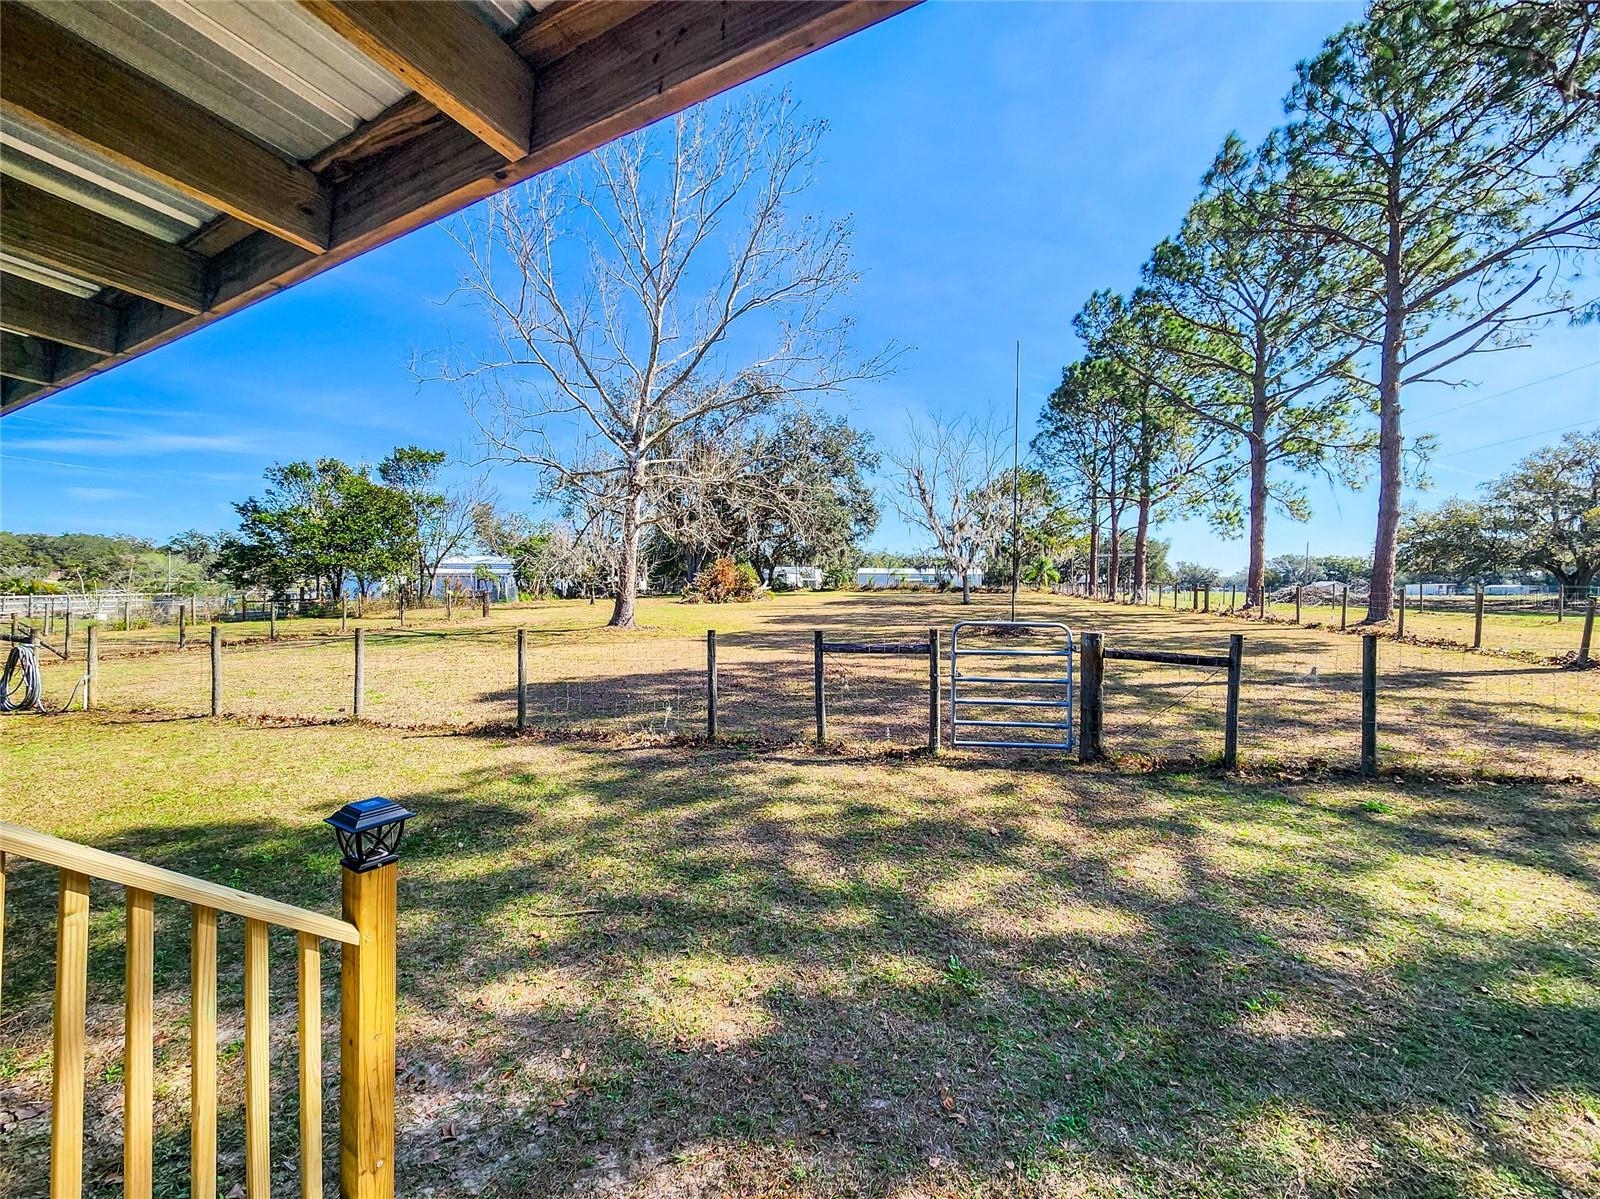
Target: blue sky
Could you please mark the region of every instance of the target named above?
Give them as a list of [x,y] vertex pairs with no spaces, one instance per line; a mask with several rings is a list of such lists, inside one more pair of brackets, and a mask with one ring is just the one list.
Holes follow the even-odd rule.
[[[1078,353],[1069,319],[1092,289],[1131,287],[1151,246],[1177,226],[1213,153],[1230,129],[1254,140],[1278,122],[1294,64],[1359,9],[1344,3],[1025,4],[929,3],[755,83],[791,86],[805,113],[831,122],[812,199],[819,211],[855,214],[857,259],[866,276],[854,299],[863,347],[894,341],[912,347],[894,377],[861,388],[840,408],[888,449],[903,436],[908,415],[993,410],[1010,420],[1013,342],[1022,340],[1023,438],[1063,365]],[[231,527],[231,502],[258,489],[262,469],[275,461],[327,455],[376,462],[394,445],[413,442],[471,456],[472,427],[457,396],[443,386],[416,387],[407,369],[411,353],[475,331],[474,315],[442,304],[459,271],[455,248],[441,229],[430,227],[0,423],[0,525],[9,530],[127,532],[159,539],[187,528]],[[1547,328],[1531,348],[1472,360],[1464,389],[1413,388],[1406,405],[1408,429],[1440,437],[1429,503],[1472,488],[1571,425],[1600,423],[1600,330]],[[1376,493],[1336,490],[1315,479],[1307,481],[1316,516],[1305,526],[1280,520],[1269,530],[1269,551],[1364,553],[1370,548]],[[1233,570],[1245,559],[1243,542],[1222,542],[1200,521],[1171,521],[1161,531],[1177,556]],[[506,506],[531,508],[533,480],[524,469],[500,468],[493,478]],[[921,540],[887,515],[874,543],[909,550]]]

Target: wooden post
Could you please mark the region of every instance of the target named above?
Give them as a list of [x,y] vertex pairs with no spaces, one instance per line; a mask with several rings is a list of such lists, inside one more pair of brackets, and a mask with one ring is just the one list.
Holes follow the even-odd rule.
[[180,604],[178,612],[178,646],[180,650],[186,647],[186,615],[184,606]]
[[1476,586],[1474,600],[1474,634],[1473,649],[1481,649],[1484,617],[1484,591],[1481,584]]
[[1211,611],[1211,586],[1208,582],[1204,588],[1204,612],[1209,615]]
[[191,1163],[191,1199],[216,1199],[217,955],[217,911],[197,904],[192,910],[191,973],[191,1128],[190,1141]]
[[447,588],[445,594],[445,601],[447,622],[453,620],[453,592]]
[[277,604],[276,600],[271,600],[268,605],[269,617],[269,640],[273,641],[277,640]]
[[1575,661],[1575,666],[1580,669],[1586,668],[1589,662],[1596,612],[1596,599],[1592,596],[1587,603],[1583,628],[1577,657]]
[[72,628],[72,613],[70,605],[64,615],[63,622],[63,660],[70,660]]
[[1191,612],[1198,612],[1199,608],[1199,583],[1191,584]]
[[1406,591],[1402,584],[1399,594],[1397,609],[1397,637],[1401,638],[1405,637]]
[[62,868],[59,877],[52,1068],[50,1199],[82,1199],[85,1068],[85,1035],[90,892],[88,875]]
[[340,1168],[340,1199],[394,1199],[395,996],[396,992],[396,864],[392,862],[362,872],[346,864],[343,873],[343,917],[360,931],[359,943],[342,945],[341,993]]
[[1344,632],[1347,627],[1349,588],[1348,582],[1341,586],[1341,603],[1340,630]]
[[97,682],[98,666],[97,662],[98,648],[98,626],[90,624],[87,633],[87,641],[85,671],[84,710],[91,710],[93,703],[93,692]]
[[1225,708],[1225,740],[1223,760],[1224,768],[1230,771],[1237,770],[1238,724],[1239,703],[1242,677],[1243,634],[1231,634],[1229,640],[1227,685]]
[[342,634],[347,631],[347,627],[349,608],[348,596],[341,596],[341,619],[340,630]]
[[1103,726],[1103,650],[1102,633],[1088,632],[1083,635],[1081,654],[1081,699],[1079,761],[1085,763],[1095,761],[1103,756],[1102,730]]
[[1361,773],[1367,777],[1375,776],[1377,769],[1377,667],[1378,637],[1373,634],[1363,634],[1361,724]]
[[218,625],[212,625],[210,631],[211,683],[211,716],[216,717],[221,715],[222,682],[221,671],[221,651],[222,647],[220,629]]
[[1555,600],[1555,604],[1558,623],[1564,622],[1564,587],[1558,583]]
[[148,1198],[152,1194],[153,1158],[153,965],[154,894],[131,886],[125,891],[124,1028],[124,1146],[123,1163],[124,1195]]
[[363,717],[364,671],[364,629],[357,627],[354,636],[354,673],[352,719],[358,721]]
[[1237,610],[1237,584],[1230,584],[1229,609],[1230,613]]
[[940,631],[936,628],[930,628],[928,633],[929,703],[929,719],[928,746],[930,753],[937,754],[941,751],[941,737],[940,672],[939,668],[940,654]]
[[517,704],[516,727],[519,732],[526,728],[527,706],[526,655],[526,628],[517,629],[516,653],[517,663]]
[[1158,591],[1157,606],[1158,608],[1163,606],[1164,594],[1164,584],[1158,582]]
[[33,596],[30,592],[26,597],[26,617],[30,624],[34,617],[33,601]]
[[131,610],[130,601],[125,599],[122,604],[123,612],[123,618],[122,625],[125,632],[131,630]]
[[1297,583],[1295,589],[1295,624],[1301,624],[1302,610],[1303,583]]
[[823,634],[822,630],[814,630],[814,707],[817,744],[822,745],[826,739],[826,717],[824,683],[824,665]]
[[706,639],[707,665],[706,691],[707,705],[707,741],[715,742],[717,735],[717,708],[718,686],[716,646],[716,633],[714,629],[708,629]]
[[489,611],[490,603],[489,594],[486,589],[485,591],[480,592],[481,608],[481,616],[485,618],[489,617]]

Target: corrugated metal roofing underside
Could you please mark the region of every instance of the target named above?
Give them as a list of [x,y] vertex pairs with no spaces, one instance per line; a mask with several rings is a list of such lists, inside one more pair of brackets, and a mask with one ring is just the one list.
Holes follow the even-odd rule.
[[[98,52],[272,151],[322,195],[324,238],[312,242],[292,227],[308,218],[276,213],[277,226],[243,209],[218,210],[223,195],[150,167],[144,157],[122,161],[100,148],[111,144],[82,127],[75,79],[35,75],[33,104],[43,89],[46,109],[31,108],[0,84],[0,182],[34,207],[60,201],[162,244],[184,248],[205,267],[198,301],[186,307],[124,282],[122,291],[79,274],[100,265],[46,253],[0,228],[0,271],[10,279],[114,307],[89,306],[94,318],[113,333],[43,344],[50,363],[38,364],[40,339],[54,336],[0,315],[6,358],[3,412],[153,347],[207,321],[571,156],[898,11],[912,0],[777,0],[768,4],[685,3],[672,0],[460,0],[477,21],[457,30],[487,66],[540,80],[520,111],[546,138],[511,158],[491,121],[487,131],[451,108],[454,92],[430,93],[405,60],[393,70],[376,60],[389,50],[290,0],[0,0],[18,19],[30,11],[31,46],[65,40],[90,56]],[[426,151],[386,172],[342,180],[413,148]],[[419,17],[440,17],[438,1],[414,6]],[[403,25],[409,5],[386,6]],[[57,117],[34,119],[54,103]]]

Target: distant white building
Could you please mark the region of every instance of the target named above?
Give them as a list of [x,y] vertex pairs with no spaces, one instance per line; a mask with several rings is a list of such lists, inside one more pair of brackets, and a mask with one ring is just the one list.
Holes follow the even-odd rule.
[[810,566],[781,565],[773,567],[771,574],[772,581],[793,588],[819,588],[823,585],[824,573],[820,567]]
[[514,563],[510,558],[487,555],[472,555],[446,558],[440,564],[433,581],[431,594],[441,599],[447,591],[473,593],[487,591],[492,599],[501,602],[511,602],[519,599]]
[[[871,566],[859,568],[856,573],[856,586],[861,587],[876,587],[913,586],[936,587],[943,585],[957,587],[961,585],[960,574],[945,567],[921,568],[903,568]],[[984,573],[980,568],[968,571],[968,584],[975,588],[982,585]]]

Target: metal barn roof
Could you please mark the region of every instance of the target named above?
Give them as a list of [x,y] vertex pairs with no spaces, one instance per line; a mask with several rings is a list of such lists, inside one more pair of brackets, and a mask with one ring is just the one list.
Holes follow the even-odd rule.
[[442,216],[897,12],[910,0],[299,0],[2,0],[0,18],[0,412],[14,411]]

